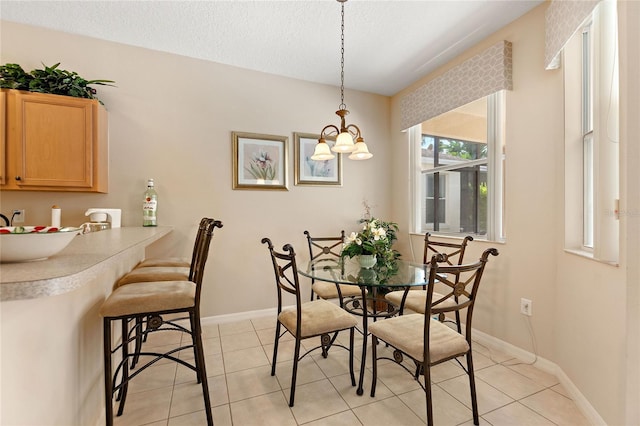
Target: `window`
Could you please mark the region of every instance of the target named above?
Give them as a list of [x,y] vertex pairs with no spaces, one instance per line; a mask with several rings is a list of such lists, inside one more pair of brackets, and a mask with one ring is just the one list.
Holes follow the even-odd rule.
[[601,261],[614,263],[618,261],[619,241],[619,226],[615,211],[619,190],[618,105],[617,22],[615,2],[600,2],[581,28],[569,41],[563,51],[563,64],[565,91],[565,249],[589,256]]
[[414,145],[412,160],[414,165],[413,230],[417,233],[427,232],[452,235],[472,235],[493,240],[502,240],[503,191],[502,176],[504,146],[502,142],[503,126],[502,113],[503,93],[497,93],[431,119],[411,129]]
[[439,220],[438,218],[446,218],[446,176],[440,176],[438,172],[431,174],[427,174],[423,177],[426,179],[426,192],[425,219],[426,225],[431,224],[431,226],[438,226]]
[[592,96],[593,90],[593,49],[592,22],[590,22],[583,28],[582,35],[582,82],[581,80],[582,91],[581,105],[582,119],[583,164],[583,248],[589,251],[593,249],[593,243],[594,221],[593,212],[594,190],[593,181],[594,177],[593,146],[593,100]]

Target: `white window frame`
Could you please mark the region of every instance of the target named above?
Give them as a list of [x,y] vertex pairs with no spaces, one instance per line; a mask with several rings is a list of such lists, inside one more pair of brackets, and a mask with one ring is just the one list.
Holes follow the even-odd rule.
[[[503,173],[505,161],[504,147],[505,99],[504,90],[487,96],[487,136],[488,154],[487,158],[468,161],[463,164],[441,166],[427,170],[421,170],[421,153],[422,133],[421,124],[409,128],[409,136],[411,144],[411,183],[412,205],[410,222],[413,233],[423,234],[420,211],[422,202],[420,192],[422,174],[439,172],[479,165],[488,165],[487,183],[488,187],[487,230],[486,236],[473,236],[478,239],[501,242],[506,241],[506,233],[504,227],[504,178]],[[434,235],[455,236],[457,233],[439,233],[435,231],[428,231]]]
[[602,262],[617,265],[619,258],[619,222],[615,212],[619,194],[619,154],[618,131],[619,127],[618,108],[617,14],[615,1],[602,0],[580,30],[569,41],[563,51],[563,64],[565,92],[565,250]]
[[594,242],[594,196],[594,146],[593,123],[593,91],[594,63],[593,22],[590,20],[582,29],[581,45],[582,43],[581,74],[582,79],[581,84],[581,99],[583,170],[582,176],[583,186],[582,202],[583,206],[582,226],[583,230],[582,250],[592,253]]

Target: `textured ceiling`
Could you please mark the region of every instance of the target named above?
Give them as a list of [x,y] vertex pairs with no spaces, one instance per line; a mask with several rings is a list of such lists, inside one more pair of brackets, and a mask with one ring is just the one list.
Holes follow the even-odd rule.
[[[334,0],[305,1],[245,0],[223,1],[15,1],[1,0],[0,17],[4,20],[28,24],[211,61],[324,84],[340,85],[340,3]],[[395,0],[350,0],[345,5],[345,84],[347,88],[386,95],[393,95],[539,4],[542,0],[405,1]]]

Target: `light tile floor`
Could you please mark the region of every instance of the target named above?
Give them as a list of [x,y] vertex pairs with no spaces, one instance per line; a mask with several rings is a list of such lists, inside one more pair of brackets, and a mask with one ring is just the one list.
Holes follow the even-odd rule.
[[[426,422],[425,395],[416,381],[400,367],[389,361],[379,361],[379,375],[375,398],[369,396],[371,382],[370,349],[368,353],[364,396],[358,396],[349,379],[347,352],[335,347],[325,359],[316,351],[299,363],[295,407],[288,407],[293,351],[293,338],[285,335],[279,346],[276,377],[269,375],[275,329],[275,318],[269,317],[224,324],[203,324],[203,334],[213,416],[216,426],[291,425],[321,426],[326,425],[420,425]],[[481,425],[585,425],[589,424],[556,378],[534,367],[476,344],[474,348],[474,363]],[[201,387],[195,380],[195,374],[187,368],[170,361],[161,361],[131,381],[124,414],[115,421],[116,426],[159,425],[206,425]],[[468,380],[463,370],[453,360],[432,368],[434,418],[436,425],[472,425]],[[145,343],[145,348],[168,346],[176,343],[175,333],[158,333]],[[362,338],[356,337],[355,370],[359,370]],[[341,333],[340,342],[348,342],[348,333]],[[305,342],[310,347],[317,342],[313,339]],[[184,353],[183,358],[193,358],[193,353]]]

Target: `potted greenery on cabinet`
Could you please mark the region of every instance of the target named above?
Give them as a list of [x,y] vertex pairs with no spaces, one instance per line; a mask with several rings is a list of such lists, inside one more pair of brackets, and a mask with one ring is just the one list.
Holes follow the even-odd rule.
[[27,73],[17,64],[0,65],[0,102],[5,120],[1,129],[0,148],[4,161],[0,163],[0,190],[18,190],[92,192],[108,193],[108,146],[107,113],[90,84],[108,85],[109,80],[86,80],[75,73],[58,69],[59,64]]
[[21,66],[17,64],[8,63],[0,67],[0,88],[23,90],[32,92],[52,94],[91,99],[97,99],[96,95],[96,90],[90,87],[90,85],[111,85],[114,81],[101,79],[97,80],[86,80],[80,76],[75,72],[59,69],[60,62],[50,67],[45,65],[43,69],[34,69],[29,73],[25,72]]

